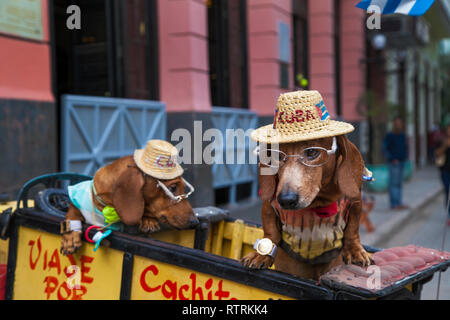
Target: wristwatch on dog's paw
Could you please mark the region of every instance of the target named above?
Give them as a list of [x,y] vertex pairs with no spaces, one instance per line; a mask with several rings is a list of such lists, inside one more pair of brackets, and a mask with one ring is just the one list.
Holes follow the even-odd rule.
[[277,251],[277,245],[267,238],[262,238],[264,239],[257,239],[254,245],[254,249],[261,255],[268,255],[272,257],[274,259]]

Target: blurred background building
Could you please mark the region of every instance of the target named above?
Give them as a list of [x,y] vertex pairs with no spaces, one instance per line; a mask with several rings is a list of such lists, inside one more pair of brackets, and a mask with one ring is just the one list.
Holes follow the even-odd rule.
[[[58,171],[73,171],[92,175],[99,166],[143,146],[149,138],[170,139],[174,129],[185,128],[192,133],[192,146],[196,132],[194,121],[201,121],[202,129],[253,128],[272,122],[276,101],[280,93],[300,89],[319,89],[332,116],[352,123],[356,129],[349,137],[360,149],[367,163],[375,166],[383,163],[380,143],[390,121],[395,115],[405,116],[410,147],[411,169],[427,165],[427,133],[449,113],[449,44],[440,44],[442,39],[450,37],[450,8],[448,0],[437,0],[424,17],[392,16],[383,17],[380,31],[366,28],[367,13],[355,7],[354,0],[126,0],[26,0],[2,0],[0,4],[0,136],[2,155],[0,159],[0,191],[14,197],[24,181],[41,174]],[[220,165],[194,164],[186,166],[186,177],[196,185],[193,201],[194,206],[242,203],[257,198],[258,185],[256,167],[251,165]],[[81,8],[81,30],[68,30],[66,23],[71,14],[66,11],[72,3]]]

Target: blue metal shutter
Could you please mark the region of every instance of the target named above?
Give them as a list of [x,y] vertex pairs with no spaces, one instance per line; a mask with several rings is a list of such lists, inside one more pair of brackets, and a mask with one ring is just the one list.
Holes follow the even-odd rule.
[[[257,197],[258,177],[257,164],[249,164],[249,160],[250,144],[250,137],[246,137],[244,145],[238,145],[237,141],[234,142],[234,150],[227,150],[226,135],[226,129],[241,129],[245,131],[256,128],[258,121],[258,117],[256,113],[246,110],[222,107],[213,107],[212,114],[212,121],[213,127],[220,130],[224,138],[223,155],[223,160],[224,164],[218,164],[214,163],[212,166],[213,186],[215,189],[229,187],[229,203],[235,203],[237,196],[237,186],[246,183],[251,183],[251,197]],[[235,162],[239,155],[237,151],[241,152],[240,156],[245,156],[245,164],[226,164],[226,155],[227,151],[235,153]]]
[[141,100],[69,95],[63,95],[62,99],[61,126],[61,167],[62,171],[74,172],[93,176],[99,168],[121,157],[133,154],[135,149],[143,148],[149,139],[166,139],[166,120],[165,105],[160,102]]

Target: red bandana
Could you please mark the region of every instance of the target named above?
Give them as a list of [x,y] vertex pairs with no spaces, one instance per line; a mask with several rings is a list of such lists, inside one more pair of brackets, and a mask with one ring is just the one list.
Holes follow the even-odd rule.
[[309,208],[297,210],[290,210],[282,209],[278,203],[279,202],[275,200],[275,205],[278,211],[280,212],[282,211],[291,212],[295,211],[297,213],[305,213],[309,211],[311,212],[311,211],[315,213],[318,217],[323,218],[328,218],[333,216],[337,214],[338,212],[338,205],[337,201],[325,207]]
[[319,217],[324,218],[330,217],[335,215],[338,211],[338,206],[337,201],[325,207],[311,208],[311,210],[315,212]]

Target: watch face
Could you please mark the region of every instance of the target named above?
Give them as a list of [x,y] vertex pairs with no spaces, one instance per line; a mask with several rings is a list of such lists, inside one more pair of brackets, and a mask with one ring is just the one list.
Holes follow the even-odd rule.
[[271,240],[266,238],[260,240],[257,246],[257,251],[262,255],[269,255],[273,247],[273,244]]

